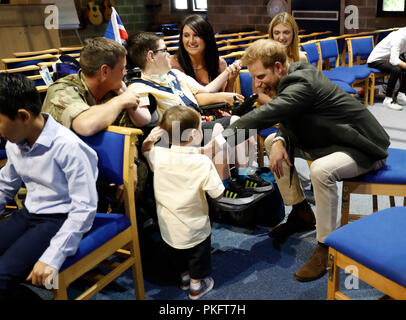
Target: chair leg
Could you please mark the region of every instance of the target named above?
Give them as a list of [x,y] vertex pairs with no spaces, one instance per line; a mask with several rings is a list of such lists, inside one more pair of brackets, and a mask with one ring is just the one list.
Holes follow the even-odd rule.
[[62,277],[60,275],[58,278],[58,287],[57,289],[53,289],[53,292],[54,300],[68,300],[67,287],[64,282]]
[[265,157],[264,150],[264,139],[262,136],[258,135],[257,136],[258,146],[258,150],[257,154],[258,154],[257,158],[258,164],[261,168],[262,167],[264,166],[264,155]]
[[337,258],[337,253],[335,249],[329,248],[328,259],[328,284],[327,299],[330,300],[335,300],[336,294],[336,293],[339,289],[339,283],[340,279],[339,274],[339,269],[336,262]]
[[373,212],[377,212],[378,210],[378,204],[377,195],[372,195],[373,201]]
[[373,74],[371,74],[370,85],[370,104],[371,106],[374,105],[374,101],[375,81],[375,75]]
[[390,201],[390,205],[391,207],[395,207],[395,200],[394,196],[391,196],[389,197]]
[[368,105],[368,101],[369,85],[369,77],[365,79],[364,90],[364,106],[367,107]]
[[136,298],[138,300],[145,300],[145,294],[144,281],[142,267],[141,262],[141,258],[139,246],[135,241],[133,241],[130,246],[130,250],[132,255],[135,259],[135,261],[131,268],[132,268],[133,278],[134,282],[134,286]]
[[349,187],[344,184],[343,183],[342,194],[342,199],[341,218],[341,226],[348,224],[349,220],[349,216],[350,198],[350,194],[348,188]]

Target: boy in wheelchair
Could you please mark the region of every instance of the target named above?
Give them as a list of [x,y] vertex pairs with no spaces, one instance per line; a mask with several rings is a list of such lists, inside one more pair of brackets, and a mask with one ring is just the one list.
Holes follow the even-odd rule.
[[[203,87],[192,78],[179,71],[171,68],[169,56],[163,39],[153,33],[141,32],[130,36],[127,43],[128,59],[132,65],[141,69],[141,79],[134,79],[130,87],[140,95],[140,102],[136,113],[131,114],[125,113],[120,120],[120,125],[140,127],[145,133],[144,137],[159,123],[165,111],[177,105],[185,105],[194,109],[200,113],[202,105],[225,102],[229,105],[233,105],[235,99],[242,103],[244,97],[235,93],[225,92],[213,93],[215,85]],[[214,164],[227,190],[221,202],[232,204],[245,204],[254,201],[253,192],[264,192],[272,189],[272,185],[264,180],[248,167],[247,150],[247,143],[240,143],[235,150],[236,163],[239,168],[235,177],[231,177],[227,156],[228,150],[214,150],[211,142],[213,138],[221,133],[224,129],[240,117],[234,116],[229,116],[210,121],[202,122],[205,145],[201,152],[214,159]],[[151,107],[155,102],[157,107]]]

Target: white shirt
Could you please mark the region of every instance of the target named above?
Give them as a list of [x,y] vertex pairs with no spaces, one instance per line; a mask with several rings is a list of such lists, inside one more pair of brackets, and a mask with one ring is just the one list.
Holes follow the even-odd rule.
[[[171,107],[178,105],[185,105],[180,96],[181,93],[177,94],[174,89],[170,92],[166,92],[155,88],[147,84],[136,82],[130,85],[134,86],[140,97],[139,106],[150,106],[148,95],[150,93],[156,97],[157,105],[156,115],[152,115],[154,119],[150,121],[154,123],[160,121],[164,112]],[[170,70],[175,74],[179,82],[182,92],[186,97],[197,105],[198,104],[194,96],[197,93],[205,87],[201,86],[195,79],[176,69]],[[173,89],[172,84],[174,78],[171,74],[159,75],[148,75],[142,72],[141,79],[151,82],[157,85]]]
[[208,205],[205,192],[212,198],[217,198],[224,192],[224,186],[211,160],[206,156],[199,153],[198,148],[177,146],[173,145],[170,149],[156,146],[150,151],[144,153],[154,174],[154,190],[157,207],[158,221],[162,238],[167,243],[174,248],[183,249],[194,247],[203,241],[209,236],[211,231]]
[[68,214],[67,218],[60,229],[51,240],[50,245],[38,260],[53,267],[58,270],[68,256],[73,255],[76,251],[83,234],[91,228],[97,208],[97,200],[96,181],[98,173],[96,152],[88,146],[70,130],[58,123],[49,114],[43,114],[47,120],[41,133],[31,149],[27,143],[18,144],[7,142],[6,149],[8,159],[6,164],[0,171],[0,212],[4,212],[5,205],[12,199],[24,181],[27,191],[25,206],[28,211],[33,214]]
[[368,63],[374,62],[380,60],[385,60],[389,61],[392,65],[397,66],[401,61],[399,57],[401,54],[406,52],[406,27],[393,32],[392,32],[377,44],[369,56],[367,62]]

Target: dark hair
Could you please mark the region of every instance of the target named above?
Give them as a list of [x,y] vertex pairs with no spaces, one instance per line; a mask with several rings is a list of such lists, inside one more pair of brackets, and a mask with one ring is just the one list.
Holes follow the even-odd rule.
[[126,46],[128,54],[127,57],[127,68],[131,68],[138,67],[143,70],[146,65],[146,59],[148,51],[151,50],[153,51],[158,49],[159,41],[163,38],[151,32],[137,32],[129,36],[127,40]]
[[219,55],[213,29],[209,22],[204,19],[199,15],[195,14],[185,18],[180,29],[179,40],[179,45],[177,53],[178,60],[180,65],[183,69],[186,74],[196,79],[191,60],[183,44],[182,38],[183,36],[183,30],[186,25],[190,28],[205,42],[205,46],[204,59],[208,72],[210,81],[215,79],[219,74]]
[[[181,142],[182,136],[186,130],[198,129],[201,119],[200,113],[189,107],[179,105],[170,108],[165,111],[159,126],[167,132],[169,139],[169,143],[177,143]],[[176,137],[172,136],[174,122],[179,122],[179,132],[174,133],[179,136]],[[177,141],[173,141],[174,138]]]
[[115,67],[120,58],[125,57],[127,53],[126,49],[122,45],[116,41],[109,39],[101,37],[95,37],[97,38],[86,39],[84,48],[81,50],[80,57],[80,65],[83,73],[87,76],[92,77],[99,69],[103,64],[107,65],[111,68]]
[[18,73],[0,73],[0,113],[8,117],[13,121],[17,115],[19,109],[24,109],[30,112],[36,116],[40,114],[42,106],[40,96],[33,81]]

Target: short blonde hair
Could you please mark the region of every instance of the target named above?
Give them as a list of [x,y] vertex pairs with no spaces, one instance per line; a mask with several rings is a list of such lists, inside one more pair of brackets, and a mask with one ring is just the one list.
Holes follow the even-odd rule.
[[287,48],[287,53],[290,59],[292,59],[294,62],[299,61],[299,47],[298,28],[297,24],[292,16],[288,12],[284,12],[276,15],[272,20],[269,25],[268,31],[269,39],[273,39],[273,30],[276,25],[283,24],[289,26],[292,30],[293,34],[293,38],[291,44]]
[[242,56],[241,61],[244,66],[248,66],[258,60],[260,60],[265,68],[272,68],[278,60],[282,65],[286,65],[287,60],[287,56],[286,49],[283,45],[278,42],[274,40],[266,39],[262,39],[256,41],[248,47],[245,51],[244,55]]
[[[165,111],[159,126],[167,132],[169,140],[169,143],[180,143],[185,131],[193,129],[198,129],[201,121],[201,117],[199,113],[195,110],[189,107],[185,106],[178,105],[170,108]],[[179,128],[179,132],[173,132],[175,122],[178,122]],[[179,137],[175,137],[171,134],[173,134],[173,133]]]

